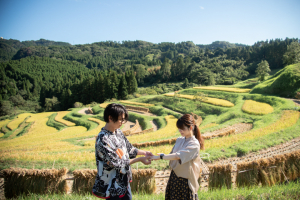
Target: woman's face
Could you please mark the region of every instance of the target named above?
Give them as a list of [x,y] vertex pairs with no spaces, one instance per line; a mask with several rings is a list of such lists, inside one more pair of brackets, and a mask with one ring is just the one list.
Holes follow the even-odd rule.
[[114,129],[117,129],[121,127],[123,123],[127,122],[126,121],[125,119],[125,115],[123,112],[123,114],[119,116],[117,121],[115,122],[112,121],[113,125],[114,125]]
[[187,138],[192,136],[192,132],[191,127],[189,128],[186,126],[184,126],[184,129],[178,129],[181,134],[182,137],[187,137]]

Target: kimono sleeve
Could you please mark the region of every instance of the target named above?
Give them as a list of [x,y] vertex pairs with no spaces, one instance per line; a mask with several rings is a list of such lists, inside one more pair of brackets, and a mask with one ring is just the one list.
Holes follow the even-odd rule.
[[103,157],[102,155],[104,162],[105,162],[111,167],[115,168],[116,170],[120,170],[123,168],[128,168],[130,161],[129,159],[121,158],[115,150],[113,150],[109,144],[112,143],[108,140],[111,140],[106,136],[102,136],[104,137],[100,137],[98,141],[97,140],[96,149],[97,152],[100,156],[102,153]]
[[123,134],[125,142],[128,154],[129,154],[129,158],[132,159],[136,157],[138,152],[138,149],[132,145],[124,135]]

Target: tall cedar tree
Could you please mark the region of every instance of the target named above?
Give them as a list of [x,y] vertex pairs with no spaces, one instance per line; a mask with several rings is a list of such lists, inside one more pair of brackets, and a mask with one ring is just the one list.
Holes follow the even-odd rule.
[[128,92],[127,89],[127,84],[125,76],[125,74],[123,74],[120,79],[120,81],[118,91],[118,99],[122,99],[123,100],[127,99]]

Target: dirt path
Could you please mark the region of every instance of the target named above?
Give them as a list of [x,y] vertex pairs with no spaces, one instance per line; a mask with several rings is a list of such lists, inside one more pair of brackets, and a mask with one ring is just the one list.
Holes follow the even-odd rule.
[[211,136],[213,137],[221,133],[224,133],[225,132],[233,129],[235,131],[234,134],[237,134],[245,132],[251,130],[253,126],[253,124],[247,123],[237,123],[239,124],[235,124],[231,126],[228,126],[228,127],[213,131],[214,132],[209,132],[203,133],[203,136]]
[[124,125],[122,129],[121,129],[123,132],[128,130],[132,128],[135,124],[134,122],[128,121],[124,124]]
[[[299,137],[292,140],[276,146],[261,150],[257,152],[250,153],[244,156],[240,157],[234,157],[217,161],[212,163],[213,164],[232,164],[233,166],[233,171],[237,171],[237,165],[235,165],[239,162],[248,162],[263,158],[269,158],[274,156],[277,155],[288,153],[300,149],[300,137]],[[170,170],[167,170],[163,171],[157,171],[155,176],[156,180],[156,188],[157,186],[156,193],[166,192],[165,191],[165,190],[170,174]],[[201,179],[200,188],[202,190],[207,190],[208,188],[208,181]],[[236,174],[232,173],[233,188],[235,186]]]
[[296,106],[300,106],[300,99],[296,99],[286,98],[284,99],[292,100],[295,104]]
[[154,122],[153,120],[149,122],[151,123],[153,128],[153,132],[157,130],[158,130],[158,126],[155,121]]

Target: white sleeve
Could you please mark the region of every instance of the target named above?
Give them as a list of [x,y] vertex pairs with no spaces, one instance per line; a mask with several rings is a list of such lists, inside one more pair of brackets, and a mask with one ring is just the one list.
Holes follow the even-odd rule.
[[192,144],[194,145],[189,145],[183,149],[175,153],[180,157],[180,159],[179,163],[182,164],[183,164],[192,160],[196,158],[199,154],[200,147],[197,145],[196,145]]

